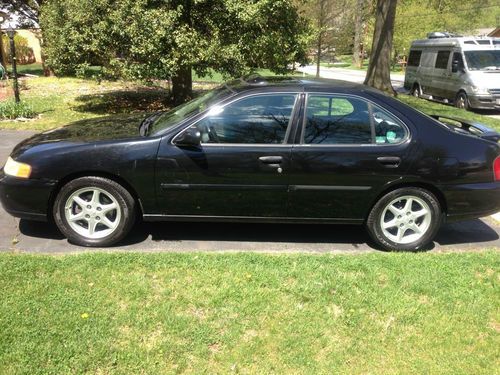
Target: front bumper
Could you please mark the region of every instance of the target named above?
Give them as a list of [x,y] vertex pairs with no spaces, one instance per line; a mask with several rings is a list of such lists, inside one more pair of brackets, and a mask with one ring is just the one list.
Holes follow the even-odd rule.
[[500,211],[500,182],[493,182],[489,183],[465,184],[457,185],[439,186],[444,195],[447,203],[447,216],[446,220],[449,222],[472,219],[488,216]]
[[476,109],[487,109],[500,110],[500,96],[495,95],[469,95],[469,101],[470,107]]
[[42,221],[47,221],[49,216],[49,203],[52,193],[57,181],[32,179],[23,179],[5,175],[4,171],[0,169],[0,201],[4,209],[12,216],[24,219]]

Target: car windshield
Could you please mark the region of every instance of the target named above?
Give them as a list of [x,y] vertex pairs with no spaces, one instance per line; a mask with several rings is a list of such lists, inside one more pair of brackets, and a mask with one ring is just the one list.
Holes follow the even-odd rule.
[[486,50],[482,51],[465,51],[465,56],[469,70],[500,70],[500,50]]
[[160,115],[152,125],[152,127],[148,133],[151,134],[156,134],[179,123],[184,120],[206,110],[214,104],[227,97],[233,93],[231,89],[226,86],[222,86],[208,92],[203,95],[196,98]]

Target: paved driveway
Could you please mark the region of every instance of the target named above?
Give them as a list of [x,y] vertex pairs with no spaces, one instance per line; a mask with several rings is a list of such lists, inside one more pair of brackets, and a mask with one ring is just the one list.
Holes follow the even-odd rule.
[[[137,225],[123,243],[112,249],[130,251],[136,250],[147,251],[253,251],[278,252],[337,252],[354,253],[376,251],[372,248],[362,227],[338,225],[260,224],[196,223],[170,223],[142,223]],[[54,227],[48,224],[17,220],[11,217],[0,208],[0,250],[16,250],[40,253],[69,253],[89,250],[68,243]],[[496,247],[500,250],[500,226],[491,218],[444,225],[437,237],[435,244],[428,248],[433,251],[450,251],[477,250]],[[4,162],[14,145],[31,134],[31,132],[0,131],[0,163]]]

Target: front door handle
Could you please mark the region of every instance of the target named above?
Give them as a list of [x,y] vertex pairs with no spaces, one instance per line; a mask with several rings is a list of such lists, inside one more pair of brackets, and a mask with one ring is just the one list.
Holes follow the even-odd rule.
[[279,164],[283,162],[283,157],[281,156],[261,156],[263,157],[259,157],[259,159],[262,163],[267,164]]
[[383,157],[379,157],[378,156],[377,161],[385,167],[390,168],[397,168],[401,162],[401,157],[385,156]]

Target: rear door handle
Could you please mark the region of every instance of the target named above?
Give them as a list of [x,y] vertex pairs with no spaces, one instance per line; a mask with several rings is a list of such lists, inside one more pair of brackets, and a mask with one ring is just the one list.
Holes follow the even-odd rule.
[[383,157],[378,157],[377,160],[379,163],[388,168],[397,168],[401,162],[401,157],[385,156]]
[[278,164],[282,163],[283,159],[283,157],[281,156],[261,156],[263,157],[259,157],[259,159],[262,163],[267,164]]

